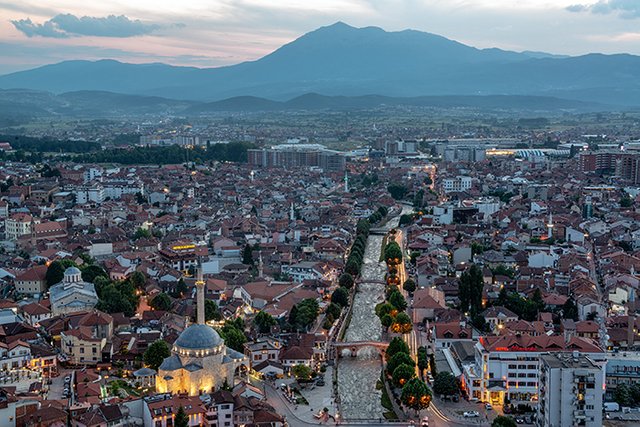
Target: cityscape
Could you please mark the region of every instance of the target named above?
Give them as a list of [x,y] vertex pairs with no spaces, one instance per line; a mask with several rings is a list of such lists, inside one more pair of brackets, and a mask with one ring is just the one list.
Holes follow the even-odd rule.
[[[640,425],[640,196],[640,50],[608,33],[613,26],[623,32],[640,17],[640,7],[604,0],[541,6],[530,1],[508,8],[505,2],[403,2],[399,12],[346,0],[334,8],[324,4],[185,2],[184,9],[201,13],[200,21],[161,2],[134,7],[108,1],[117,14],[87,4],[0,4],[10,19],[0,25],[0,43],[8,53],[0,68],[0,427],[267,427],[354,426],[618,427]],[[514,22],[542,25],[541,12],[572,27],[605,20],[591,29],[599,37],[569,38],[554,51],[546,34],[529,43],[515,28],[495,39],[492,26],[484,39],[451,27],[450,38],[418,30],[395,31],[343,23],[341,15],[404,28],[416,24],[413,14],[463,5],[487,22],[509,12]],[[204,36],[220,44],[200,58],[195,55]],[[232,29],[240,12],[247,13],[245,26]],[[205,22],[219,26],[202,32]]]

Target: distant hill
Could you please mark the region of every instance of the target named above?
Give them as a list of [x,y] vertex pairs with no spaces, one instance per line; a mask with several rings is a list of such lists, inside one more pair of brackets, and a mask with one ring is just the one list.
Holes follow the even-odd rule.
[[102,91],[88,91],[68,92],[57,95],[45,91],[21,89],[11,89],[7,90],[0,90],[0,116],[15,118],[30,118],[52,116],[95,116],[104,117],[130,115],[136,115],[183,112],[187,108],[192,106],[196,103],[192,101],[180,101],[157,97],[121,94]]
[[252,97],[236,97],[214,102],[194,105],[186,110],[186,114],[202,114],[218,112],[233,112],[246,111],[250,112],[265,111],[310,110],[350,110],[408,106],[416,107],[447,108],[465,108],[485,110],[515,110],[533,112],[539,112],[576,111],[580,112],[609,110],[615,108],[609,105],[551,97],[510,95],[468,96],[428,96],[407,98],[372,95],[350,97],[342,96],[327,96],[311,93],[280,102]]
[[640,57],[625,54],[615,55],[592,54],[576,57],[568,57],[538,52],[514,52],[497,49],[479,49],[433,34],[411,30],[388,32],[376,27],[356,28],[340,22],[310,32],[257,60],[219,68],[178,67],[162,64],[127,64],[111,60],[91,61],[67,61],[30,70],[0,76],[0,89],[23,88],[59,93],[81,91],[103,91],[186,100],[211,101],[242,96],[253,96],[283,101],[311,92],[334,96],[360,96],[373,93],[394,97],[457,95],[527,95],[548,96],[618,105],[640,106]]
[[160,97],[120,94],[102,91],[86,91],[68,92],[57,95],[49,92],[19,89],[0,90],[0,118],[11,119],[30,119],[40,117],[118,117],[130,115],[155,115],[159,114],[189,116],[228,112],[254,112],[308,110],[363,110],[396,107],[428,107],[444,109],[457,108],[503,111],[512,110],[532,112],[557,112],[561,111],[580,112],[604,111],[621,108],[599,103],[571,100],[552,97],[512,95],[467,96],[463,95],[408,97],[391,97],[379,95],[349,96],[328,96],[310,92],[285,101],[277,101],[259,97],[249,96],[233,97],[214,102],[180,101]]

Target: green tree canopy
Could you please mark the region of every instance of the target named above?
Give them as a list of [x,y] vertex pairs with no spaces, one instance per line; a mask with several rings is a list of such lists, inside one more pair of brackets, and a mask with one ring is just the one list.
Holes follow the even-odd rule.
[[498,415],[493,421],[491,425],[491,427],[517,427],[517,424],[513,418],[502,415]]
[[395,200],[402,200],[405,196],[409,190],[405,185],[398,183],[391,183],[387,188],[387,189],[391,195]]
[[410,365],[405,364],[401,364],[393,371],[392,378],[393,384],[397,387],[401,387],[405,384],[411,379],[415,377],[415,367]]
[[416,291],[416,284],[414,280],[412,278],[408,278],[403,284],[403,289],[410,294]]
[[171,300],[168,295],[164,293],[160,293],[151,300],[150,304],[153,308],[157,310],[168,311],[171,309]]
[[404,311],[407,307],[407,303],[405,299],[401,293],[397,290],[393,290],[390,294],[388,299],[389,303],[399,311]]
[[412,322],[410,317],[404,312],[398,313],[393,322],[391,328],[393,332],[405,334],[411,332],[412,328]]
[[259,333],[268,333],[272,330],[270,329],[277,324],[276,320],[268,313],[261,310],[255,317],[254,322],[257,328]]
[[333,293],[331,297],[331,302],[336,304],[342,307],[344,307],[348,306],[349,302],[349,295],[347,289],[342,287],[338,287]]
[[319,307],[318,302],[312,298],[307,298],[295,305],[290,312],[289,319],[289,323],[298,330],[307,330],[315,321],[317,319]]
[[412,358],[408,353],[400,352],[393,355],[387,362],[387,373],[392,374],[395,369],[402,364],[407,365],[414,367],[415,363]]
[[105,270],[101,267],[97,265],[88,265],[82,269],[82,279],[87,282],[93,283],[96,277],[100,277],[99,276],[108,278],[108,275]]
[[406,406],[417,411],[428,408],[432,397],[431,392],[427,385],[421,380],[417,378],[414,378],[410,380],[403,386],[401,394],[401,401]]
[[157,371],[163,360],[171,355],[170,351],[169,346],[164,340],[158,340],[153,343],[149,345],[143,356],[144,363],[149,367]]
[[230,348],[242,353],[244,350],[244,345],[247,341],[247,338],[244,332],[242,325],[242,320],[238,317],[239,321],[227,321],[223,327],[218,331],[220,335],[224,340],[226,345]]
[[344,273],[340,276],[339,281],[339,286],[344,288],[351,289],[353,286],[354,282],[354,278],[348,273]]
[[391,240],[385,248],[384,256],[387,263],[393,265],[397,264],[401,262],[403,256],[401,248],[395,240]]
[[386,350],[385,355],[386,359],[388,360],[398,353],[405,353],[408,355],[410,355],[409,347],[403,339],[399,337],[394,337],[390,342]]
[[299,380],[308,380],[311,378],[312,372],[313,372],[311,368],[306,365],[302,364],[294,365],[291,369],[292,374]]
[[176,413],[174,421],[174,427],[189,427],[189,419],[183,407],[181,405]]
[[459,387],[458,380],[449,372],[439,372],[434,378],[434,392],[438,395],[456,395],[459,391]]

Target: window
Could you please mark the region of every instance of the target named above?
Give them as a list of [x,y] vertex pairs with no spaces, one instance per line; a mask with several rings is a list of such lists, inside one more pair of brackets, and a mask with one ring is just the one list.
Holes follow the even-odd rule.
[[84,353],[85,352],[84,349],[85,351],[84,347],[80,347],[80,353]]
[[517,369],[517,365],[513,364],[509,364],[508,367],[508,369]]
[[224,409],[229,409],[230,405],[228,404],[223,404],[222,406],[221,404],[221,409],[226,410]]

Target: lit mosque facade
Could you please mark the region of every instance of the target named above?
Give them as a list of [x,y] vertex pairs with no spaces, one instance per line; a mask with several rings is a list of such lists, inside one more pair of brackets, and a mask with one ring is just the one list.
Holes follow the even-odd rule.
[[172,347],[172,355],[164,359],[158,370],[156,381],[156,391],[163,393],[185,393],[192,396],[213,392],[218,389],[226,382],[230,386],[234,386],[234,379],[240,371],[248,368],[249,361],[245,355],[225,346],[224,341],[214,329],[205,323],[204,294],[204,287],[205,283],[202,277],[202,271],[199,267],[196,284],[197,292],[197,322],[188,326],[180,335]]

